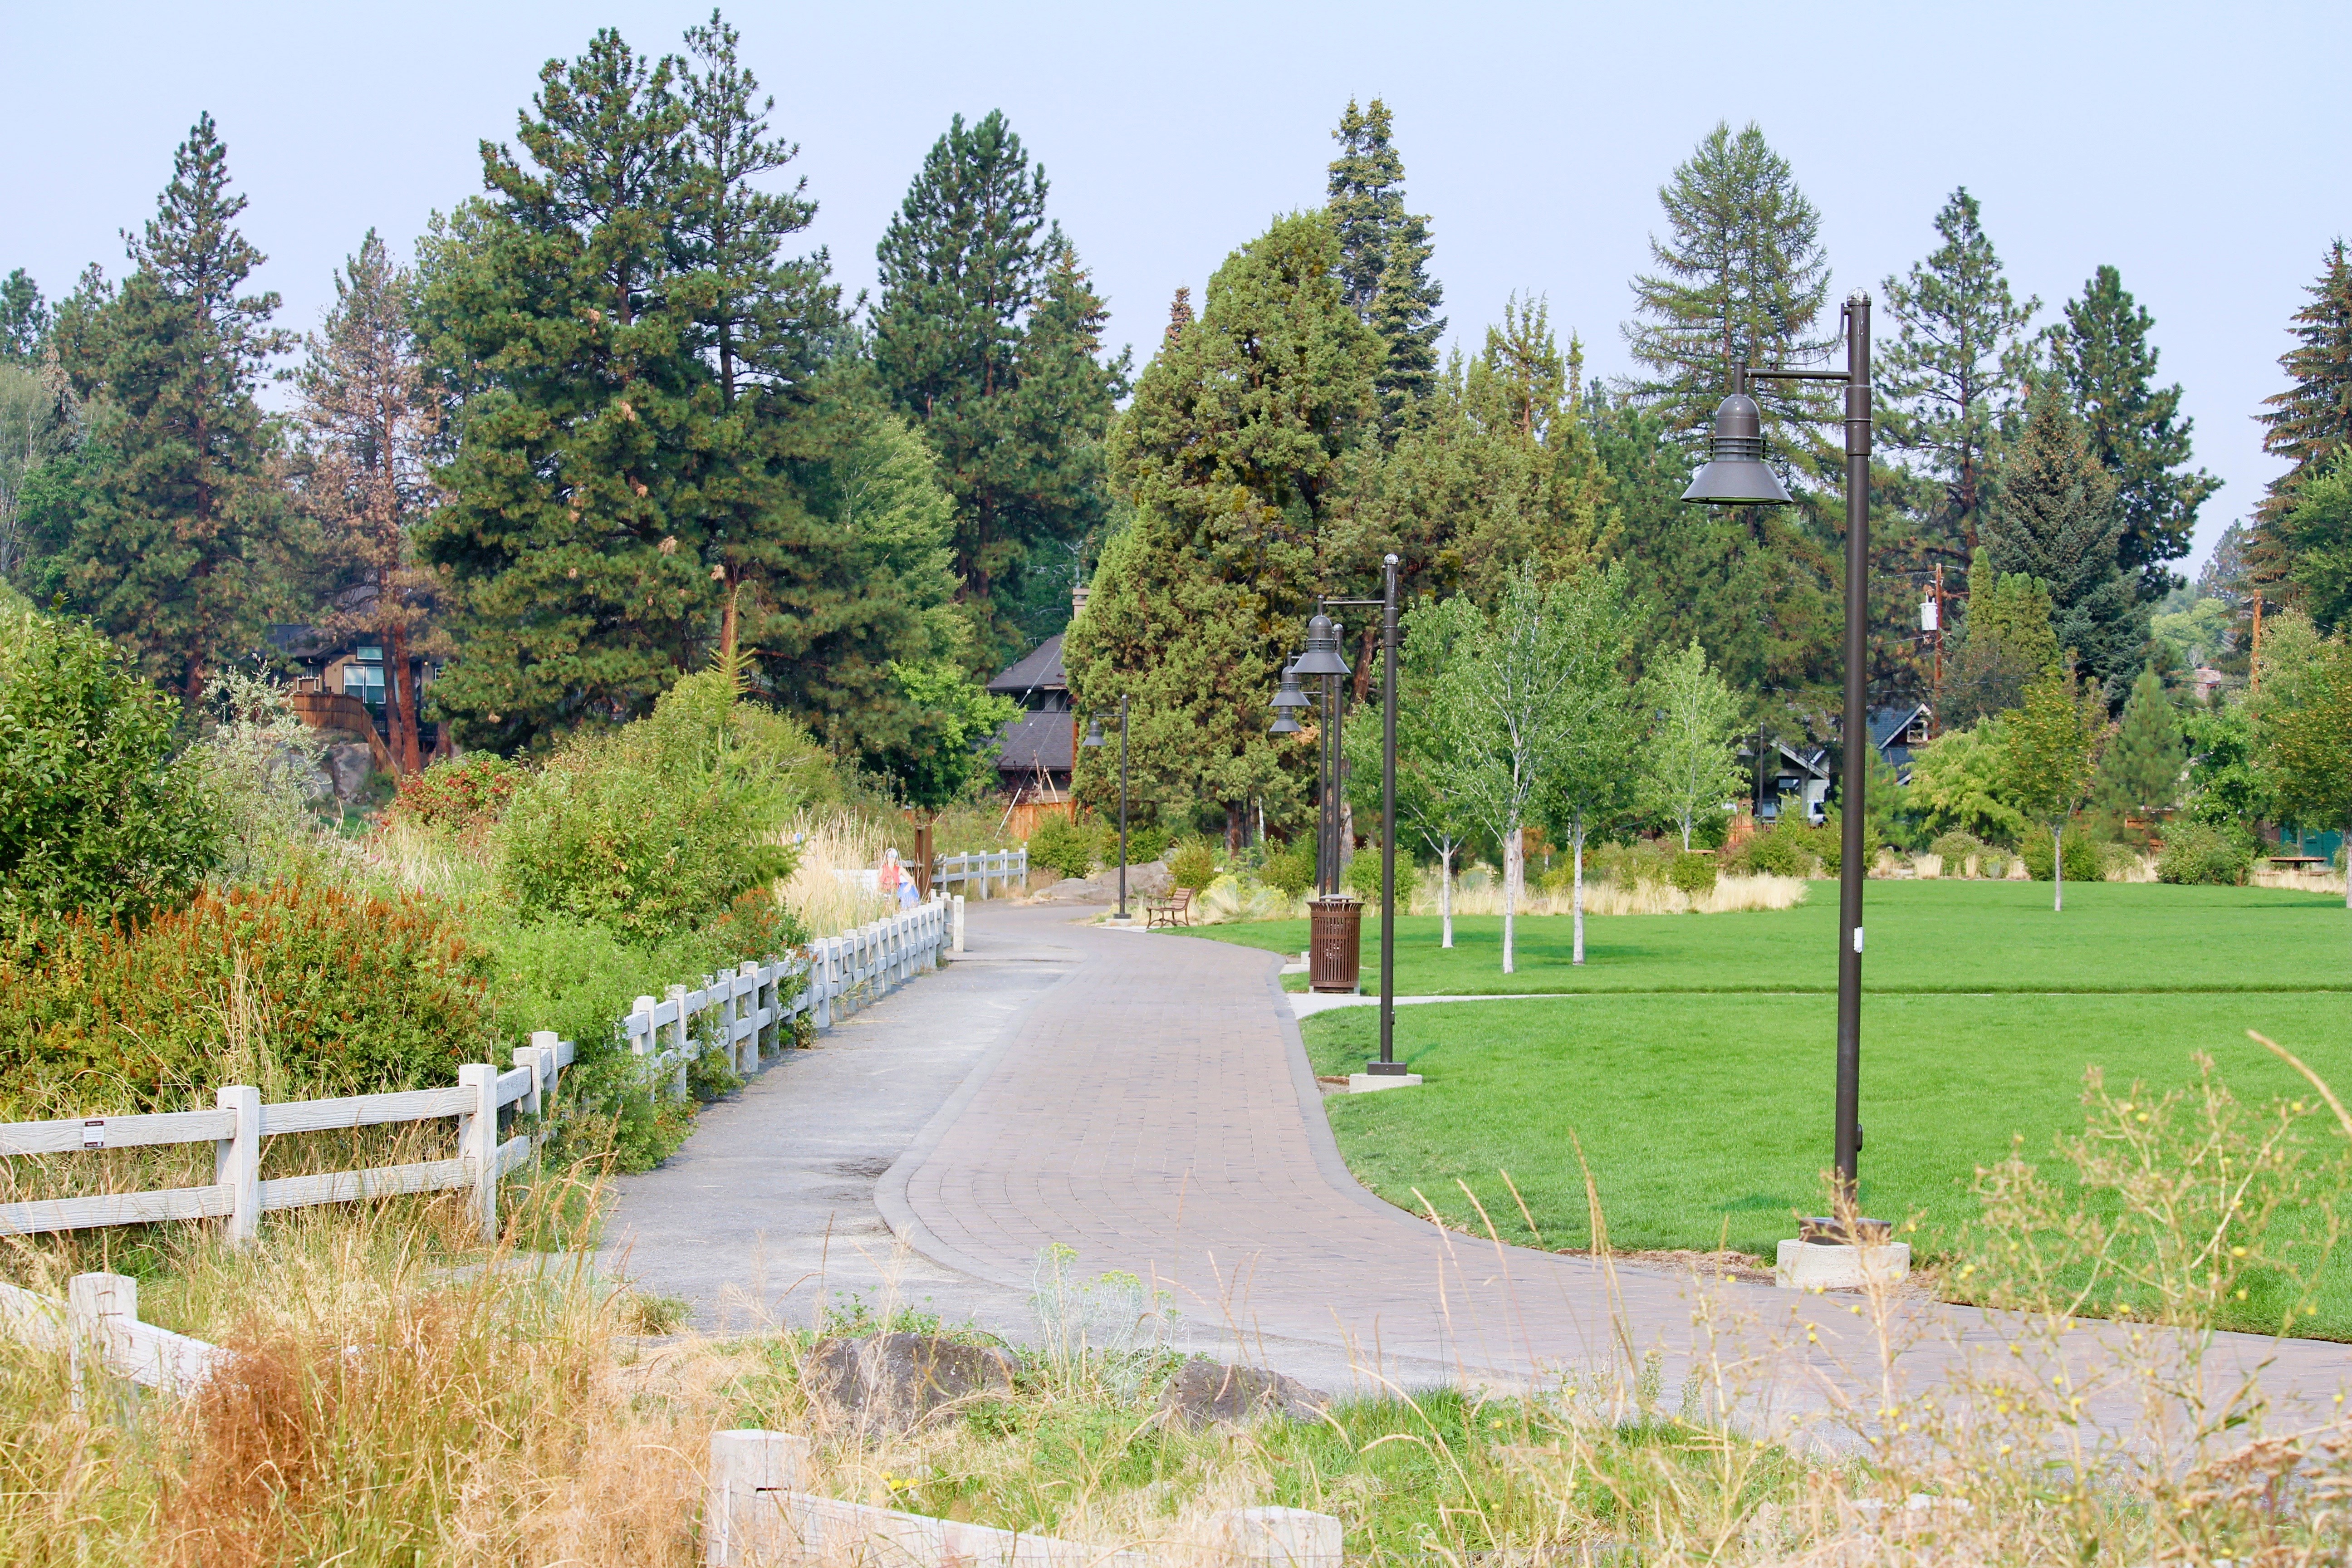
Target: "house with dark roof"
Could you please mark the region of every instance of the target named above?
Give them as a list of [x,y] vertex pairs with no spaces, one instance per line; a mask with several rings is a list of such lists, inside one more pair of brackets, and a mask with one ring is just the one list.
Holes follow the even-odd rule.
[[1056,802],[1067,799],[1076,752],[1076,722],[1061,658],[1063,637],[1057,633],[987,683],[986,690],[1015,700],[1024,711],[999,731],[997,763],[1002,792],[1012,801]]
[[[1818,744],[1799,749],[1775,742],[1768,753],[1765,797],[1757,803],[1758,819],[1769,822],[1779,816],[1780,796],[1801,799],[1807,821],[1821,822],[1835,773],[1831,749]],[[1926,703],[1873,709],[1867,718],[1872,742],[1894,772],[1898,784],[1909,784],[1914,751],[1934,737],[1934,713]]]

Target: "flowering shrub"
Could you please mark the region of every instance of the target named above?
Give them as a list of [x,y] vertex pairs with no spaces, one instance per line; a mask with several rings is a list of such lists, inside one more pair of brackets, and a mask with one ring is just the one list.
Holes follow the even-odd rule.
[[460,830],[485,825],[499,818],[528,776],[522,769],[492,752],[472,752],[460,759],[447,759],[402,779],[391,813],[425,826]]

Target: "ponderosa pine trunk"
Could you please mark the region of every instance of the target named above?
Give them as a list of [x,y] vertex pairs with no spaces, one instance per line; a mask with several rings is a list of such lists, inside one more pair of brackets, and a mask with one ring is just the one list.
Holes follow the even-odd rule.
[[397,683],[387,692],[389,724],[393,738],[390,748],[396,771],[404,774],[422,772],[424,764],[419,736],[415,682],[412,677],[405,627],[395,625],[388,634],[387,679]]

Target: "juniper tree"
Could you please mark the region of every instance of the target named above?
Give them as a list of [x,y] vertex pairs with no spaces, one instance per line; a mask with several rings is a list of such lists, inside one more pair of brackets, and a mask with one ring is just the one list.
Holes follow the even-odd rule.
[[1933,222],[1943,243],[1900,279],[1890,275],[1884,283],[1889,317],[1896,331],[1878,354],[1882,424],[1888,446],[1921,454],[1940,488],[1926,519],[1932,548],[1962,565],[1975,548],[1991,445],[2031,367],[2032,351],[2021,332],[2041,305],[2036,297],[2017,302],[1980,217],[1978,201],[1964,187],[1955,190]]
[[1327,171],[1327,209],[1340,246],[1339,272],[1346,302],[1384,342],[1384,363],[1377,379],[1386,426],[1392,437],[1406,409],[1429,395],[1438,371],[1436,346],[1446,323],[1436,312],[1443,300],[1442,286],[1426,270],[1433,251],[1426,216],[1411,214],[1405,206],[1403,162],[1391,142],[1392,120],[1387,105],[1376,97],[1361,110],[1351,98],[1333,135],[1341,149]]
[[1112,480],[1132,506],[1135,520],[1106,547],[1085,615],[1073,623],[1063,652],[1074,695],[1096,706],[1133,694],[1129,752],[1148,799],[1202,799],[1223,808],[1233,843],[1251,800],[1263,800],[1269,825],[1286,829],[1304,809],[1313,755],[1267,737],[1265,706],[1322,585],[1319,550],[1354,449],[1376,431],[1381,342],[1345,304],[1337,276],[1338,243],[1322,214],[1288,216],[1229,257],[1210,280],[1197,319],[1180,326],[1139,379],[1134,400],[1111,430],[1108,445]]
[[1948,728],[1956,728],[2015,708],[2027,688],[2060,664],[2061,649],[2052,625],[2053,605],[2048,587],[2026,572],[2001,573],[1992,566],[1987,552],[1981,548],[1972,555],[1969,580],[1975,584],[1955,647],[1947,661],[1942,717]]
[[63,520],[47,584],[134,653],[147,676],[176,685],[187,701],[201,696],[213,672],[258,646],[266,625],[288,604],[295,541],[277,468],[278,441],[254,395],[269,360],[292,346],[290,336],[268,325],[279,301],[275,292],[240,292],[265,258],[235,226],[247,198],[231,193],[226,150],[210,114],[203,114],[173,155],[173,177],[128,256],[134,268],[118,290],[94,292],[71,311],[77,380],[94,397],[75,515]]
[[2116,268],[2103,265],[2064,310],[2064,321],[2051,330],[2052,360],[2071,391],[2076,412],[2086,426],[2091,451],[2116,480],[2116,504],[2122,526],[2118,560],[2144,602],[2161,598],[2176,581],[2164,563],[2188,554],[2199,509],[2221,483],[2204,471],[2177,472],[2190,460],[2192,421],[2179,415],[2180,386],[2153,387],[2159,353],[2147,340],[2153,319],[2122,287]]

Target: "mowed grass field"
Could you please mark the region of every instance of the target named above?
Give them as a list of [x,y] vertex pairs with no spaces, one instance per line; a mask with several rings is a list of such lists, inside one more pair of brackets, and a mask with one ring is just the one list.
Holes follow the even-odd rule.
[[[1405,1208],[1433,1206],[1450,1223],[1554,1248],[1590,1244],[1580,1141],[1617,1248],[1732,1247],[1767,1259],[1798,1212],[1820,1212],[1830,1151],[1835,1009],[1834,884],[1815,883],[1810,902],[1793,910],[1706,916],[1629,916],[1588,921],[1588,965],[1570,966],[1565,918],[1519,921],[1520,973],[1499,975],[1499,919],[1457,920],[1455,951],[1437,951],[1436,921],[1400,921],[1399,994],[1568,993],[1523,1000],[1415,1005],[1397,1010],[1398,1053],[1428,1080],[1418,1089],[1325,1101],[1342,1151],[1366,1185]],[[2047,884],[1873,882],[1866,903],[1861,1165],[1864,1211],[1919,1226],[1909,1237],[1927,1262],[1949,1255],[1978,1206],[1969,1190],[1978,1170],[2021,1147],[2055,1175],[2054,1139],[2082,1130],[2084,1073],[2095,1065],[2115,1090],[2143,1081],[2152,1092],[2194,1084],[2200,1051],[2241,1100],[2312,1099],[2304,1081],[2245,1036],[2250,1027],[2282,1042],[2352,1099],[2352,920],[2339,900],[2293,891],[2100,883],[2068,890],[2068,910],[2053,914]],[[1306,1020],[1303,1033],[1318,1074],[1355,1071],[1378,1045],[1374,1009],[1339,1009]],[[2352,1256],[2334,1260],[2306,1331],[2352,1340]],[[1301,921],[1201,932],[1295,953],[1306,939]],[[2256,1284],[2239,1326],[2275,1329],[2284,1298]],[[2344,1152],[2331,1118],[2302,1123],[2315,1159]],[[2316,1211],[2284,1216],[2291,1231],[2315,1237],[2323,1227]]]

